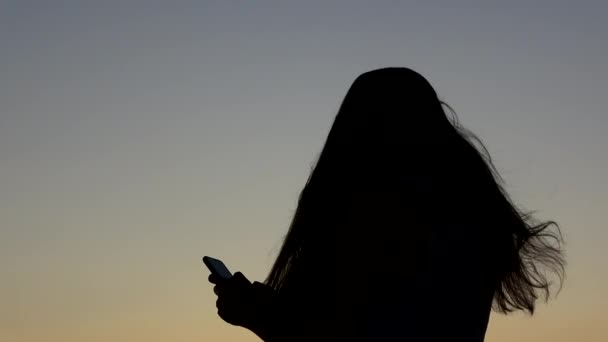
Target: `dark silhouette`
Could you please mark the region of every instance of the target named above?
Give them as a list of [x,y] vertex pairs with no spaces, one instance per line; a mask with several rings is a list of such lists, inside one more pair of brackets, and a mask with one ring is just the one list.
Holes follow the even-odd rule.
[[[266,341],[483,341],[492,307],[500,313],[523,310],[533,314],[539,295],[547,301],[552,278],[562,283],[564,270],[561,233],[555,221],[541,222],[519,208],[510,199],[486,149],[475,135],[460,125],[452,109],[439,99],[429,82],[419,74],[407,68],[385,68],[364,73],[354,81],[339,110],[322,151],[300,195],[296,212],[279,254],[265,282],[252,284],[239,272],[226,282],[210,276],[218,298],[218,313],[227,322],[248,328]],[[448,118],[443,107],[449,108],[454,117]]]

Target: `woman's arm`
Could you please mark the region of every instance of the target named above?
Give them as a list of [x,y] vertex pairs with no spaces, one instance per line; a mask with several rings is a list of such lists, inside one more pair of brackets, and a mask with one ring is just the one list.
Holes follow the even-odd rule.
[[[374,313],[368,312],[374,300],[380,297],[390,297],[391,293],[401,290],[394,285],[414,280],[423,262],[423,257],[431,232],[412,205],[389,194],[378,191],[350,197],[350,202],[345,204],[335,223],[336,244],[335,249],[335,278],[329,283],[335,287],[328,289],[333,295],[333,301],[321,305],[318,310],[333,310],[331,322],[305,322],[275,313],[284,311],[273,309],[260,315],[260,321],[249,329],[266,342],[309,342],[350,341],[361,340],[368,331],[368,316],[375,314],[382,316],[382,312]],[[382,294],[373,292],[379,288],[384,289]]]
[[[252,287],[253,296],[256,303],[253,305],[257,308],[246,326],[243,326],[255,334],[262,340],[266,342],[297,342],[312,341],[309,337],[301,333],[305,330],[300,326],[304,323],[294,318],[292,314],[287,315],[286,312],[293,312],[283,307],[284,303],[280,300],[273,289],[267,285],[259,282],[253,282]],[[327,341],[324,339],[319,339],[315,338],[314,341]]]
[[255,305],[257,309],[250,322],[245,327],[250,330],[265,342],[275,342],[290,341],[285,339],[284,339],[281,327],[283,326],[280,313],[280,303],[274,290],[267,285],[259,282],[254,282],[252,285],[252,292],[256,302]]
[[[260,312],[256,319],[247,328],[257,335],[260,339],[266,342],[335,342],[336,340],[332,338],[329,330],[319,321],[315,322],[309,319],[305,319],[294,317],[293,314],[285,314],[285,312],[289,312],[294,310],[283,310],[279,307],[283,304],[279,302],[275,302],[267,307]],[[318,310],[325,310],[322,307]]]

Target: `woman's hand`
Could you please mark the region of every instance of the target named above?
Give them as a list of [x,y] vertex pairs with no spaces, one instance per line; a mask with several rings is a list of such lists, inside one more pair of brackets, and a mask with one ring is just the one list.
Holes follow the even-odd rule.
[[213,274],[209,275],[209,281],[215,284],[213,291],[218,297],[216,302],[216,306],[218,310],[218,315],[225,321],[230,324],[243,327],[248,326],[253,317],[252,298],[252,285],[250,281],[246,279],[242,273],[238,272],[228,279],[223,279]]
[[260,333],[265,334],[271,324],[271,317],[275,309],[275,301],[276,297],[273,289],[266,285],[258,282],[251,283],[242,273],[237,272],[229,279],[223,279],[212,274],[209,277],[209,281],[215,285],[213,291],[218,297],[216,304],[218,311],[218,315],[225,321],[230,324],[247,328],[260,336]]

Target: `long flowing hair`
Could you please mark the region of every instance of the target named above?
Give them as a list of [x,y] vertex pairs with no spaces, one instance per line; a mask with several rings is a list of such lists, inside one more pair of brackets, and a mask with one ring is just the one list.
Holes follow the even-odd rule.
[[[384,68],[364,73],[355,80],[340,107],[323,148],[300,194],[297,207],[279,253],[265,282],[279,292],[304,286],[305,271],[330,253],[333,235],[328,233],[336,206],[355,194],[357,189],[388,181],[395,191],[411,191],[411,177],[417,177],[424,182],[425,193],[434,199],[432,210],[441,210],[450,214],[464,213],[475,216],[484,223],[483,237],[495,282],[493,309],[504,314],[521,309],[533,314],[538,297],[549,299],[553,280],[557,279],[560,289],[564,276],[563,240],[558,224],[554,221],[540,221],[534,217],[534,212],[525,211],[513,203],[504,187],[504,183],[484,145],[478,137],[460,124],[453,109],[438,98],[436,92],[425,78],[413,70],[405,68]],[[453,115],[448,118],[445,108]]]

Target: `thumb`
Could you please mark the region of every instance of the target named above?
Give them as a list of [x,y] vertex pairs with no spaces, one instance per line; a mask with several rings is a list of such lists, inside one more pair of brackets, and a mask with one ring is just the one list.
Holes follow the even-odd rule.
[[241,272],[238,272],[234,273],[231,279],[233,281],[237,283],[246,283],[250,285],[251,285],[251,283]]

